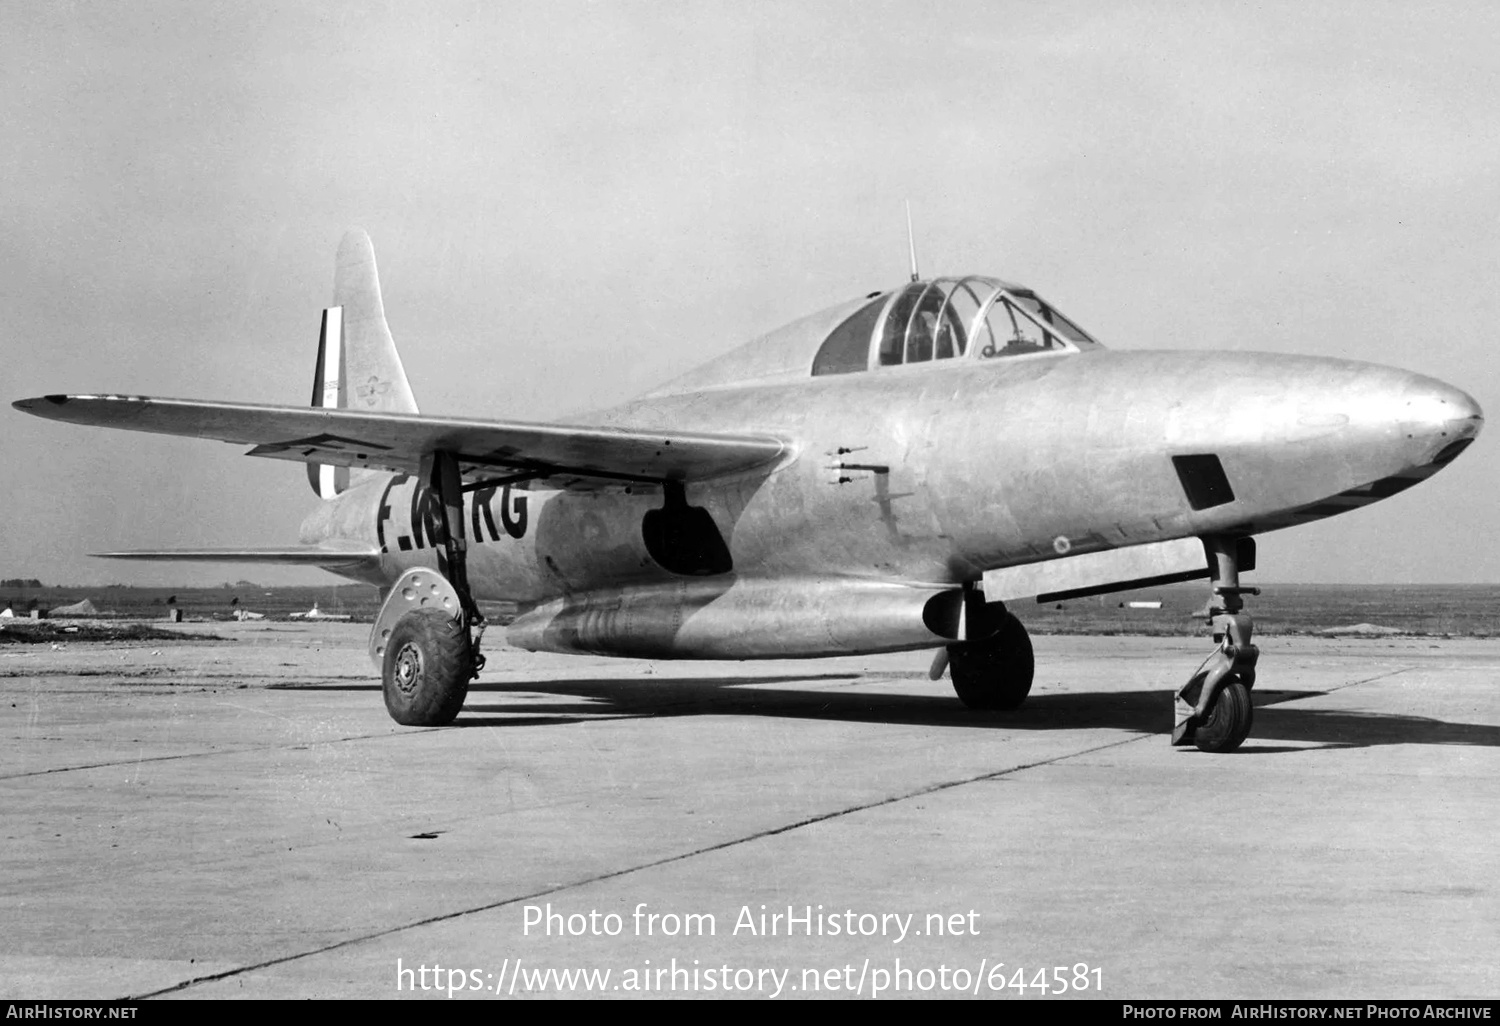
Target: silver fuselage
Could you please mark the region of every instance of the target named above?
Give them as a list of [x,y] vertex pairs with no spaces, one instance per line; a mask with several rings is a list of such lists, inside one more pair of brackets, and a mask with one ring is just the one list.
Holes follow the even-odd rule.
[[[1388,367],[1338,360],[1253,353],[1092,351],[1006,360],[933,362],[771,384],[715,387],[642,399],[571,421],[602,426],[775,434],[789,444],[786,458],[754,472],[687,485],[687,503],[709,510],[733,557],[730,573],[704,577],[673,575],[653,560],[643,539],[643,516],[663,504],[663,488],[647,484],[580,492],[549,491],[538,482],[468,496],[468,572],[476,597],[520,603],[512,640],[524,647],[666,657],[787,656],[908,648],[942,643],[921,621],[921,606],[934,592],[978,580],[985,570],[1132,545],[1207,534],[1252,535],[1336,514],[1385,497],[1434,472],[1479,432],[1482,416],[1470,396],[1437,380]],[[414,479],[372,474],[306,519],[302,541],[354,540],[382,547],[380,571],[361,578],[386,585],[412,565],[436,566],[439,549],[424,529]],[[1216,455],[1234,499],[1194,510],[1172,457]]]

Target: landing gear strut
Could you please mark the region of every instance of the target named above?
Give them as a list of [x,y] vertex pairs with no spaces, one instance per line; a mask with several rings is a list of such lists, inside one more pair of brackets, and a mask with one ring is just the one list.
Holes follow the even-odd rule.
[[1242,594],[1259,594],[1259,589],[1240,586],[1238,574],[1242,563],[1253,570],[1253,540],[1211,535],[1203,540],[1213,569],[1212,597],[1209,614],[1217,649],[1175,695],[1176,721],[1172,736],[1173,746],[1193,745],[1205,752],[1229,752],[1240,746],[1249,733],[1254,719],[1250,691],[1255,681],[1258,649],[1251,641],[1253,626],[1250,614],[1243,612]]
[[442,726],[452,722],[464,704],[470,680],[476,678],[486,662],[478,650],[486,623],[469,590],[466,568],[466,550],[461,477],[453,454],[441,450],[425,460],[422,477],[436,500],[425,512],[431,537],[442,542],[437,573],[422,567],[409,569],[394,585],[377,617],[370,639],[370,655],[381,669],[384,699],[388,712],[397,723],[416,726]]

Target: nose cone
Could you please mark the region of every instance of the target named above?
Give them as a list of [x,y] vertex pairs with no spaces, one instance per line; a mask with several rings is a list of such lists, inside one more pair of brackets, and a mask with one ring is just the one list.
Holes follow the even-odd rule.
[[1399,407],[1398,414],[1401,431],[1409,443],[1425,444],[1431,451],[1425,463],[1440,466],[1451,461],[1476,438],[1483,424],[1483,414],[1477,402],[1465,392],[1435,379],[1414,376]]
[[1219,387],[1206,395],[1208,406],[1184,398],[1176,425],[1168,424],[1170,455],[1212,454],[1219,457],[1233,502],[1203,506],[1199,512],[1221,509],[1225,521],[1239,514],[1251,531],[1270,530],[1340,513],[1393,496],[1438,472],[1470,445],[1484,424],[1480,407],[1469,394],[1444,382],[1397,368],[1348,361],[1249,354],[1224,354],[1223,358],[1205,363]]

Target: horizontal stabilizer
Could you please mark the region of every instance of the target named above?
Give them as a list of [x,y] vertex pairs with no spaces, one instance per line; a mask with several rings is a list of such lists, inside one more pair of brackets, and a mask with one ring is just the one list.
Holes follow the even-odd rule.
[[48,419],[69,423],[215,440],[252,446],[247,454],[286,460],[418,474],[424,457],[439,450],[455,453],[464,480],[539,478],[556,487],[596,488],[611,481],[701,480],[750,470],[779,458],[787,447],[778,439],[764,435],[736,435],[432,417],[415,414],[198,401],[111,395],[53,395],[14,402],[15,409]]
[[129,550],[90,554],[100,558],[152,561],[185,561],[272,564],[347,568],[358,565],[378,566],[380,558],[379,548],[374,546],[351,547],[334,549],[311,546],[281,548],[257,548],[237,549],[217,548]]

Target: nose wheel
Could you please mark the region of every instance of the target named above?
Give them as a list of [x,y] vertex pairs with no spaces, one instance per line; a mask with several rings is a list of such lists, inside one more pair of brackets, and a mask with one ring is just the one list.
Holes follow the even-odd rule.
[[1215,642],[1219,645],[1175,695],[1176,720],[1172,736],[1173,746],[1193,745],[1203,752],[1228,752],[1240,747],[1253,726],[1253,705],[1249,694],[1255,682],[1259,649],[1251,642],[1253,627],[1251,615],[1243,611],[1243,594],[1259,594],[1259,589],[1240,586],[1238,577],[1241,539],[1213,537],[1203,539],[1213,565],[1213,596],[1209,612]]

